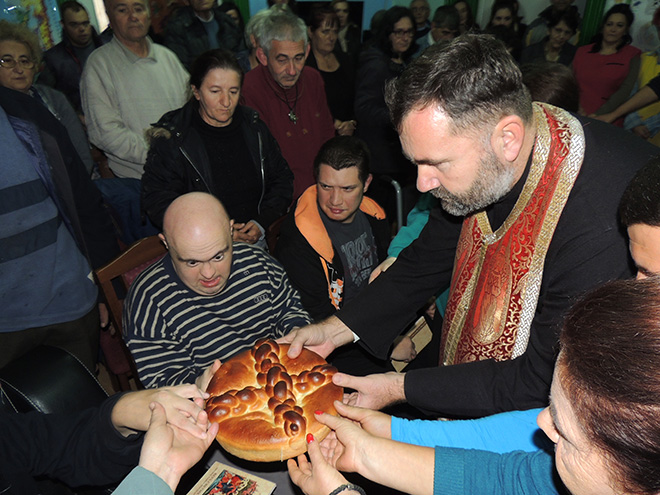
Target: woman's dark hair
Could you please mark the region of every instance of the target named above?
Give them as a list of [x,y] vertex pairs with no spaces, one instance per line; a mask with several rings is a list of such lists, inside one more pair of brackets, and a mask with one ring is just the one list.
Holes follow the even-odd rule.
[[543,62],[541,63],[535,63],[525,64],[521,66],[521,71],[523,75],[523,82],[529,90],[533,101],[545,102],[572,112],[579,112],[579,86],[572,70],[566,66],[562,64],[551,62]]
[[548,30],[557,26],[560,22],[564,22],[567,26],[574,33],[576,33],[581,21],[580,20],[579,13],[574,9],[567,9],[567,10],[554,15],[549,19],[547,24]]
[[326,24],[334,28],[339,28],[339,20],[337,15],[331,7],[327,6],[313,8],[310,13],[307,24],[311,31],[313,32],[320,28]]
[[493,5],[491,9],[490,18],[487,27],[491,27],[492,25],[493,19],[497,11],[501,9],[507,9],[511,12],[512,20],[512,25],[517,23],[517,18],[515,8],[512,1],[508,0],[496,0]]
[[454,6],[459,3],[465,3],[467,12],[466,27],[468,32],[472,29],[477,26],[472,9],[469,3],[465,0],[456,0],[451,4]]
[[[415,24],[413,14],[408,8],[400,6],[394,6],[387,10],[384,14],[382,19],[379,24],[379,28],[376,35],[375,44],[390,57],[394,56],[392,49],[392,45],[389,36],[393,33],[395,24],[405,17],[409,18],[414,29]],[[408,59],[416,51],[416,46],[413,38],[411,44],[408,50],[403,55],[404,60]]]
[[243,72],[234,54],[227,50],[223,49],[213,49],[203,53],[194,60],[191,66],[190,73],[190,84],[196,88],[200,88],[206,76],[210,71],[218,68],[235,71],[239,75],[241,87],[243,82]]
[[605,454],[606,463],[619,490],[626,493],[657,494],[660,490],[660,277],[656,276],[647,279],[614,281],[592,291],[574,305],[566,318],[560,338],[560,352],[557,363],[557,376],[576,417],[588,439]]
[[[602,31],[608,21],[609,17],[615,14],[621,14],[625,16],[628,30],[634,21],[634,15],[628,4],[616,4],[606,12],[603,18],[600,31],[592,38],[592,42],[594,45],[590,51],[590,53],[598,53],[602,48],[603,35]],[[617,52],[624,46],[632,42],[632,38],[627,31],[616,48]]]
[[237,5],[233,2],[229,1],[225,1],[217,8],[222,12],[227,13],[232,10],[235,10],[238,14],[239,21],[239,25],[241,32],[244,32],[245,26],[244,20],[240,10]]

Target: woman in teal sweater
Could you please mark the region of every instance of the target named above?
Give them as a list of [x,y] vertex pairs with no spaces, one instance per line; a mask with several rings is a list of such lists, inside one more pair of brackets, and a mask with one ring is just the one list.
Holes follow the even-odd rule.
[[335,403],[337,410],[344,418],[319,412],[315,417],[335,431],[320,444],[308,435],[308,459],[304,455],[287,462],[292,480],[308,495],[353,495],[365,492],[359,487],[348,483],[338,470],[358,473],[381,484],[412,494],[507,494],[546,495],[562,493],[620,495],[625,493],[656,494],[660,491],[660,471],[657,467],[660,456],[660,288],[660,277],[637,280],[615,281],[594,290],[575,305],[567,317],[560,338],[561,348],[553,379],[549,406],[539,414],[538,423],[554,446],[554,463],[551,451],[498,453],[442,447],[430,448],[392,441],[393,422],[382,413]]

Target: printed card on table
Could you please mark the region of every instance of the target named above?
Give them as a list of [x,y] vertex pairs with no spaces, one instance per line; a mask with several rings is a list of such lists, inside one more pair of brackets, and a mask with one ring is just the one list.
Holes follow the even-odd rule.
[[193,488],[189,491],[187,495],[205,495],[220,494],[243,495],[271,495],[276,486],[275,483],[246,472],[237,469],[219,462],[215,462]]

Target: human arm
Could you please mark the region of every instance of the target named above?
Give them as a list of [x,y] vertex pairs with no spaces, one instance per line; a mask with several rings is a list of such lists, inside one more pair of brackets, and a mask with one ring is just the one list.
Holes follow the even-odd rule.
[[500,453],[504,453],[519,450],[530,452],[538,450],[542,445],[542,440],[545,436],[538,427],[536,419],[542,409],[538,408],[525,411],[512,411],[470,420],[457,420],[449,421],[411,420],[395,417],[391,417],[391,439],[396,441],[430,447],[439,446],[483,450]]
[[420,198],[407,217],[406,225],[401,228],[397,234],[392,240],[388,249],[388,258],[383,261],[372,273],[370,277],[370,283],[381,273],[387,270],[394,262],[401,251],[417,238],[428,221],[430,210],[438,205],[438,200],[429,193],[425,193]]
[[648,85],[642,88],[637,92],[628,100],[623,103],[610,113],[607,113],[595,116],[596,119],[606,122],[611,123],[620,117],[637,110],[658,100],[658,96],[652,88]]
[[177,337],[163,314],[159,298],[153,294],[149,288],[143,289],[141,284],[142,278],[138,277],[131,287],[124,304],[123,317],[124,338],[137,366],[139,378],[145,387],[167,386],[194,382],[204,371],[203,365],[195,361],[191,342]]
[[141,170],[146,159],[148,148],[145,137],[129,128],[120,112],[119,96],[113,84],[112,66],[105,66],[102,57],[89,57],[81,78],[81,99],[87,126],[88,135],[91,142],[107,154],[129,163],[136,169]]
[[[209,422],[206,414],[202,409],[195,419],[196,424],[205,432],[203,437],[193,435],[169,423],[163,406],[158,402],[152,402],[149,406],[151,411],[148,428],[140,454],[139,468],[133,471],[118,487],[113,493],[120,495],[136,494],[151,495],[173,493],[176,489],[181,477],[199,460],[215,438],[218,428],[218,424]],[[163,486],[160,481],[164,482],[170,490]],[[147,481],[142,483],[140,478]],[[153,478],[154,474],[158,479]]]
[[61,481],[72,487],[86,485],[100,486],[118,482],[137,464],[142,443],[142,435],[133,435],[126,438],[115,429],[111,420],[111,412],[120,395],[109,398],[98,407],[75,413],[45,415],[36,411],[24,414],[6,413],[0,415],[0,479],[16,481],[16,493],[37,493],[21,486],[21,479],[28,483],[32,477],[47,476]]
[[111,419],[116,430],[125,437],[140,431],[146,431],[149,426],[149,418],[150,404],[157,402],[163,407],[168,423],[195,436],[205,438],[206,427],[199,424],[196,420],[204,406],[204,400],[208,397],[201,388],[191,384],[154,389],[147,389],[122,395],[112,410]]
[[411,494],[433,494],[433,479],[434,453],[433,449],[395,442],[389,439],[370,434],[367,429],[361,426],[360,420],[363,410],[355,408],[349,409],[336,402],[336,408],[344,417],[338,417],[325,413],[315,414],[315,419],[334,430],[321,444],[321,449],[326,460],[339,471],[356,472],[377,483]]
[[640,57],[638,56],[632,58],[629,65],[629,71],[626,77],[616,92],[612,94],[604,104],[596,110],[595,114],[598,115],[606,114],[616,109],[625,102],[629,98],[633,91],[638,79],[640,63]]

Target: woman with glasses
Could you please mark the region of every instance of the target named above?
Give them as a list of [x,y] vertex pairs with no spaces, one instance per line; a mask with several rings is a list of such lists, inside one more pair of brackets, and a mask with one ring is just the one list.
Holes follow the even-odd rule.
[[41,61],[42,53],[37,36],[23,25],[15,24],[0,19],[0,85],[10,89],[30,95],[44,105],[65,127],[74,146],[90,175],[94,164],[91,156],[90,147],[82,124],[71,104],[61,92],[44,85],[34,84],[34,80]]
[[[361,53],[357,73],[357,80],[355,100],[355,115],[359,124],[355,135],[366,141],[372,154],[372,173],[374,177],[369,195],[377,201],[385,210],[390,219],[395,218],[395,204],[394,189],[379,177],[388,176],[396,180],[403,186],[414,186],[415,178],[415,170],[403,156],[398,136],[391,123],[384,96],[384,88],[387,81],[396,77],[404,70],[416,49],[414,41],[415,25],[411,11],[405,7],[395,6],[386,11],[373,40],[370,40],[370,46]],[[411,209],[416,200],[413,193],[408,209],[404,204],[404,213]]]

